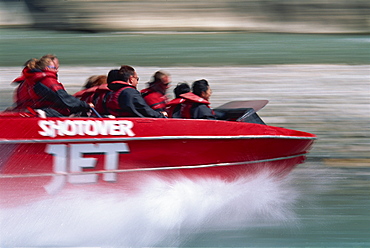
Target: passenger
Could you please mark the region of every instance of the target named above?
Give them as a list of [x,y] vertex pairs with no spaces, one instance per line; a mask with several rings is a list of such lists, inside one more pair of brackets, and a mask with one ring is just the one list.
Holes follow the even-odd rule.
[[153,109],[159,112],[166,113],[165,110],[168,99],[166,95],[166,92],[169,87],[170,81],[171,83],[171,78],[169,74],[162,71],[158,71],[152,76],[152,80],[148,83],[148,88],[141,90],[141,93],[144,99],[149,106]]
[[[136,72],[133,67],[126,65],[122,65],[119,71],[112,70],[108,76],[108,87],[111,91],[104,97],[106,100],[105,105],[110,115],[118,117],[145,117],[164,118],[164,115],[152,109],[148,106],[138,90],[136,88],[138,84],[139,78]],[[103,98],[99,95],[99,99]]]
[[63,85],[58,80],[57,74],[59,67],[59,59],[54,55],[49,54],[37,59],[32,59],[27,61],[25,67],[22,72],[22,76],[14,80],[19,84],[19,85],[15,93],[15,107],[11,110],[20,112],[26,110],[33,111],[33,109],[39,109],[44,111],[45,115],[50,117],[55,116],[59,117],[64,116],[69,116],[70,114],[82,111],[88,111],[92,105],[78,99],[67,93]]
[[91,91],[92,92],[101,85],[107,85],[107,76],[105,75],[93,75],[95,76],[90,76],[83,87],[83,89],[74,94],[74,96],[84,101],[87,96],[85,95],[91,95]]
[[101,102],[97,101],[99,95],[105,94],[110,91],[108,87],[107,80],[107,76],[105,75],[96,75],[88,78],[85,85],[84,84],[84,89],[78,92],[73,95],[81,100],[86,102],[93,103],[95,107],[94,107],[96,111],[97,111],[102,115],[107,115],[107,111],[104,108]]
[[107,76],[105,75],[93,75],[88,78],[84,86],[85,89],[91,88],[97,86],[105,84],[107,84]]
[[182,94],[190,92],[190,86],[186,83],[178,83],[174,90],[175,98],[173,99],[169,102],[167,104],[166,112],[168,113],[168,117],[173,118],[181,118],[181,104],[185,102],[185,98],[181,97]]
[[187,100],[181,105],[181,117],[191,119],[216,119],[216,116],[213,110],[209,106],[210,104],[209,99],[212,93],[211,89],[208,83],[205,79],[200,80],[196,81],[192,84],[192,92],[187,93],[180,95]]

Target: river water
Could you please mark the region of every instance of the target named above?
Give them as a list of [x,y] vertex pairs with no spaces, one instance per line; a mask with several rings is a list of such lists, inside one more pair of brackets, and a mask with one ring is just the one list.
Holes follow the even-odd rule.
[[[286,127],[316,133],[319,137],[306,163],[297,166],[287,178],[276,181],[262,173],[254,178],[244,178],[232,183],[213,180],[203,180],[193,181],[182,179],[169,184],[152,177],[137,195],[97,195],[92,192],[82,192],[77,190],[51,200],[36,202],[26,206],[0,210],[0,247],[191,247],[370,247],[370,170],[368,162],[369,128],[369,36],[344,36],[223,33],[154,33],[116,33],[94,34],[6,29],[0,29],[0,105],[2,110],[11,104],[11,93],[15,88],[8,83],[19,74],[23,64],[27,59],[49,53],[56,53],[61,59],[60,78],[70,93],[76,92],[90,75],[107,73],[110,68],[115,68],[122,64],[134,65],[140,76],[140,89],[156,70],[164,69],[170,72],[174,83],[205,78],[209,80],[214,92],[211,101],[214,106],[233,100],[269,99],[270,103],[261,111],[261,115],[268,124]],[[346,111],[340,103],[344,97],[351,100],[351,111]]]
[[1,210],[0,214],[2,234],[0,240],[2,247],[370,247],[369,230],[369,206],[370,174],[368,168],[329,168],[316,161],[309,161],[298,167],[284,180],[274,180],[262,173],[252,178],[244,178],[231,183],[215,180],[199,180],[195,181],[179,179],[170,184],[152,177],[136,195],[124,194],[115,195],[108,192],[102,196],[92,192],[75,190],[49,200],[40,201],[24,206]]

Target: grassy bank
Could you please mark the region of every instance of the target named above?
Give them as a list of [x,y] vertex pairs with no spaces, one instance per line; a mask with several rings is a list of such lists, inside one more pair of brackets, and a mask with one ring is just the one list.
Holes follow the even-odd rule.
[[119,65],[125,63],[138,66],[232,66],[278,64],[370,64],[370,35],[359,36],[355,35],[320,35],[251,33],[236,32],[164,33],[139,33],[135,32],[97,33],[89,33],[42,31],[19,29],[0,29],[0,66],[21,66],[28,58],[37,57],[49,53],[57,54],[65,65],[79,65],[102,66]]

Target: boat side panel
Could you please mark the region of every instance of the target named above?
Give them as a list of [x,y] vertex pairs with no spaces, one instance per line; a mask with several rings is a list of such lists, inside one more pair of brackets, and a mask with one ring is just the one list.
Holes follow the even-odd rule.
[[252,135],[291,136],[315,138],[315,136],[311,134],[303,132],[264,125],[240,122],[235,122],[208,120],[161,119],[145,118],[108,119],[86,118],[50,118],[46,119],[36,118],[6,118],[4,117],[0,119],[0,142],[15,140],[28,140],[67,139],[65,138],[74,139],[93,138],[97,139],[112,138],[129,138],[148,137],[171,136],[221,136]]
[[220,139],[211,141],[206,139],[146,140],[138,140],[123,142],[85,143],[69,144],[65,143],[49,144],[40,143],[10,144],[1,144],[2,149],[7,151],[6,155],[2,156],[0,170],[2,174],[27,174],[89,171],[90,170],[107,170],[149,168],[170,167],[200,165],[223,163],[249,162],[293,156],[306,153],[313,141],[296,139],[265,139]]
[[[91,153],[74,158],[80,166],[80,170],[72,167],[74,162],[70,154],[67,158],[64,172],[63,166],[58,168],[56,162],[57,153],[53,155],[47,154],[39,155],[36,160],[14,154],[4,167],[0,176],[0,206],[10,206],[18,205],[49,198],[67,192],[71,189],[82,189],[87,191],[91,190],[103,193],[111,192],[132,193],[139,189],[150,178],[156,177],[170,182],[178,179],[182,177],[186,177],[195,180],[199,178],[216,178],[223,180],[231,181],[243,177],[252,177],[258,173],[267,173],[271,176],[278,179],[285,176],[298,164],[303,162],[305,158],[304,155],[274,160],[249,161],[236,163],[220,163],[200,165],[191,167],[187,165],[181,166],[175,166],[168,170],[161,170],[166,167],[152,167],[158,164],[146,159],[141,159],[144,166],[136,170],[129,166],[130,159],[126,159],[125,154],[119,154],[119,163],[118,167],[107,170],[107,160],[109,160],[106,154]],[[27,145],[21,145],[18,149],[27,149]],[[30,148],[27,153],[29,157],[33,154]],[[178,159],[180,165],[187,164],[180,159]],[[43,146],[39,144],[37,148],[32,151],[38,150]],[[94,164],[88,159],[95,159]],[[156,158],[157,161],[163,161],[162,159]],[[92,163],[95,166],[89,167]]]

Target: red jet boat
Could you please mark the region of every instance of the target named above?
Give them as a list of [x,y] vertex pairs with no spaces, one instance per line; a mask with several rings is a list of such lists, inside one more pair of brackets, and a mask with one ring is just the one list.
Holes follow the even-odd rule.
[[261,171],[267,171],[273,176],[280,177],[289,173],[294,166],[304,161],[306,154],[316,138],[314,134],[265,125],[256,112],[267,104],[267,100],[229,102],[215,109],[223,120],[172,119],[138,118],[89,118],[85,117],[67,118],[42,118],[30,113],[22,113],[4,112],[0,113],[0,206],[25,203],[38,197],[45,197],[59,193],[68,188],[82,187],[108,190],[127,190],[142,182],[143,176],[158,176],[167,180],[174,180],[180,176],[195,178],[214,177],[230,181],[245,176],[250,176]]

